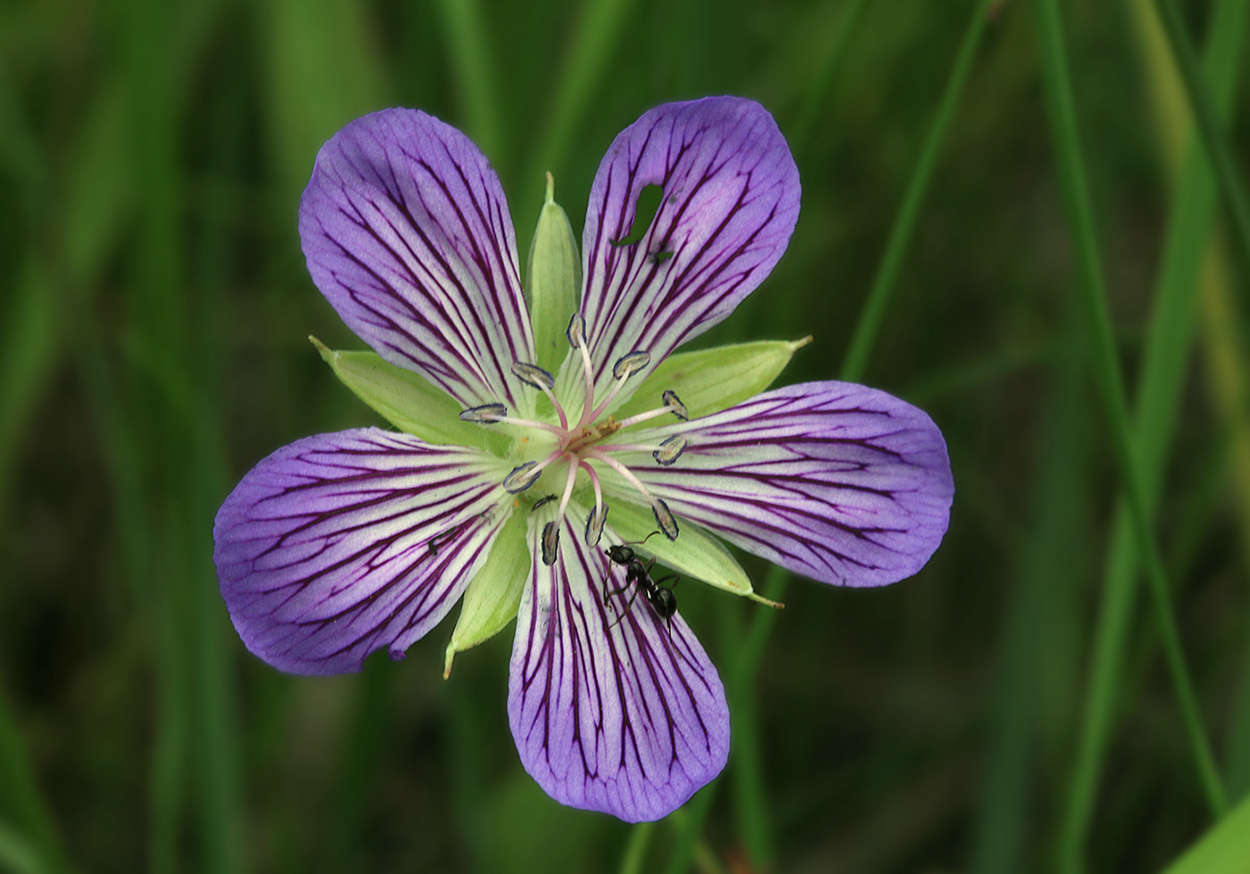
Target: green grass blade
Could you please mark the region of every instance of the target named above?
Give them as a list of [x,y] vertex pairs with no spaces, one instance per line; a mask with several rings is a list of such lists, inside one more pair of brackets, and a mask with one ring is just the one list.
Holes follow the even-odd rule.
[[552,86],[551,116],[547,119],[540,144],[519,180],[523,194],[516,199],[522,210],[514,213],[520,227],[527,227],[537,214],[542,200],[544,174],[549,171],[555,174],[558,186],[568,150],[583,119],[591,107],[591,99],[610,69],[622,38],[627,30],[625,24],[637,4],[637,0],[593,0],[577,7],[578,22],[567,42],[569,53]]
[[979,0],[965,30],[952,72],[947,81],[934,118],[907,186],[901,207],[894,221],[884,254],[860,316],[841,370],[841,379],[854,382],[861,380],[885,316],[902,262],[910,244],[916,221],[951,121],[958,106],[984,32],[988,16],[987,11],[993,0]]
[[644,822],[636,824],[631,830],[619,870],[619,874],[641,874],[655,824],[654,822]]
[[797,154],[803,154],[807,149],[819,115],[840,73],[851,42],[851,36],[856,30],[869,0],[850,0],[840,14],[837,32],[815,75],[808,84],[789,140],[792,150]]
[[[1210,239],[1215,201],[1214,181],[1201,151],[1190,147],[1171,212],[1139,384],[1136,429],[1146,510],[1153,517],[1158,500],[1163,468],[1172,439],[1196,313],[1196,289],[1201,259]],[[1135,575],[1139,570],[1128,509],[1120,504],[1113,523],[1084,715],[1078,739],[1075,773],[1067,796],[1060,832],[1060,856],[1067,870],[1077,870],[1092,818],[1098,780],[1112,726],[1117,690],[1121,686],[1127,633],[1135,597]],[[1224,109],[1227,113],[1238,62],[1246,9],[1245,0],[1226,0],[1218,5],[1213,19],[1210,70]]]
[[1041,456],[1030,492],[1032,499],[1028,523],[1014,566],[1001,635],[1000,654],[992,696],[991,735],[985,759],[978,810],[972,838],[970,872],[977,874],[1030,870],[1029,859],[1035,857],[1040,830],[1034,827],[1038,812],[1032,806],[1039,780],[1032,763],[1044,739],[1040,726],[1047,714],[1045,696],[1038,693],[1054,684],[1058,661],[1051,650],[1071,645],[1077,627],[1074,591],[1059,581],[1080,579],[1080,555],[1088,535],[1088,409],[1072,399],[1081,397],[1085,379],[1079,339],[1079,323],[1072,314],[1062,337],[1069,352],[1054,363],[1042,415]]
[[486,155],[497,161],[507,153],[503,139],[496,85],[497,81],[493,60],[495,54],[488,43],[482,9],[478,0],[439,0],[437,6],[453,72],[452,80],[458,87],[460,104],[463,108],[463,129]]
[[1156,0],[1155,4],[1167,35],[1208,157],[1228,207],[1234,230],[1246,262],[1250,264],[1250,202],[1247,198],[1245,185],[1219,123],[1215,106],[1199,67],[1196,56],[1175,0]]
[[263,116],[269,126],[268,137],[287,214],[294,216],[299,195],[308,181],[317,151],[328,138],[354,118],[387,106],[386,78],[379,59],[380,53],[365,7],[350,0],[269,0],[263,10],[266,21],[264,60],[269,66],[269,87]]
[[[725,651],[737,651],[727,677],[726,690],[733,721],[733,743],[730,756],[733,798],[738,835],[755,870],[770,870],[775,866],[776,852],[772,826],[772,812],[775,806],[769,803],[764,785],[763,749],[759,729],[760,720],[755,692],[756,678],[768,638],[779,614],[779,609],[754,604],[727,600],[722,602],[722,636]],[[776,602],[782,598],[789,573],[774,565],[769,570],[763,589],[763,596]],[[753,618],[745,635],[729,617],[736,618],[745,606]]]
[[[0,689],[0,815],[0,827],[6,821],[12,824],[0,838],[10,855],[10,863],[20,858],[31,861],[31,870],[68,873],[70,866],[60,841],[57,829],[42,797],[6,696]],[[4,870],[5,852],[0,850],[0,870]]]
[[1144,490],[1130,430],[1128,409],[1114,344],[1081,155],[1061,20],[1056,0],[1038,0],[1036,6],[1045,92],[1065,206],[1079,273],[1079,291],[1091,343],[1092,367],[1111,432],[1113,454],[1126,498],[1138,554],[1146,569],[1168,668],[1172,677],[1200,784],[1212,813],[1218,816],[1225,807],[1224,793],[1199,713],[1189,673],[1184,661],[1170,601],[1170,586],[1149,525]]

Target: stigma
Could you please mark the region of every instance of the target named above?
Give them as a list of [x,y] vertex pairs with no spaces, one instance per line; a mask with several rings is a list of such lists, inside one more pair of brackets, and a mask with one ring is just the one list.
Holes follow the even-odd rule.
[[515,417],[503,403],[489,403],[462,411],[460,419],[485,425],[506,424],[517,436],[513,446],[524,446],[526,459],[503,477],[502,486],[511,494],[524,493],[542,481],[548,493],[560,496],[555,518],[544,526],[541,541],[542,561],[551,566],[558,557],[560,525],[576,492],[591,492],[594,506],[588,515],[584,536],[587,546],[595,547],[601,538],[608,512],[600,474],[609,469],[636,490],[652,511],[659,529],[672,541],[678,536],[678,523],[663,500],[649,490],[618,455],[637,458],[642,451],[650,454],[655,463],[668,467],[678,461],[688,442],[684,436],[676,435],[654,443],[630,441],[621,431],[668,414],[684,421],[690,417],[685,406],[671,389],[663,392],[658,407],[620,420],[608,412],[630,378],[648,368],[652,358],[647,350],[633,350],[620,357],[612,368],[608,386],[596,386],[591,353],[587,343],[585,321],[579,313],[573,315],[566,333],[574,360],[581,365],[580,411],[561,403],[555,392],[555,376],[533,363],[516,361],[510,371],[527,386],[544,394],[553,409],[553,421]]

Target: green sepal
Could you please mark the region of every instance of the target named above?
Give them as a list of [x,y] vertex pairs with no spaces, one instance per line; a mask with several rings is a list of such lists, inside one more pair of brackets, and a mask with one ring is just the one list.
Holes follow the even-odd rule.
[[462,421],[459,416],[463,409],[447,394],[421,376],[389,363],[373,352],[331,350],[313,336],[310,340],[341,381],[369,406],[397,428],[432,444],[471,446],[490,449],[492,437],[483,426]]
[[546,196],[528,253],[525,286],[531,319],[538,365],[554,374],[570,351],[566,333],[570,319],[578,308],[582,281],[581,265],[577,244],[572,227],[564,210],[554,202],[554,179],[548,172]]
[[523,589],[530,573],[532,561],[526,539],[526,514],[514,512],[495,537],[486,561],[465,591],[458,620],[446,650],[444,678],[449,676],[455,654],[478,645],[498,633],[516,617]]
[[657,366],[615,415],[618,420],[661,406],[661,396],[665,390],[675,391],[693,418],[716,413],[749,399],[767,388],[786,366],[796,350],[811,342],[811,336],[797,341],[757,341],[671,355]]
[[632,542],[640,553],[652,555],[661,563],[687,577],[695,578],[740,596],[750,596],[753,590],[748,576],[725,546],[717,539],[691,522],[683,519],[677,541],[669,541],[662,533],[646,538],[657,530],[656,522],[649,508],[617,500],[609,505],[607,525],[618,533],[625,542]]

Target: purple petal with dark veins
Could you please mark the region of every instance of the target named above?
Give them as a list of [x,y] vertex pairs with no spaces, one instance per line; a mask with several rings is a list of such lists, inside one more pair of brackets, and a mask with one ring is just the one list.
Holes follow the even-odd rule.
[[420,111],[392,108],[352,121],[322,147],[300,206],[300,236],[313,281],[353,331],[390,363],[415,371],[441,387],[465,407],[500,401],[515,407],[508,376],[513,362],[534,360],[530,322],[520,286],[515,238],[504,194],[496,174],[478,148],[459,131]]
[[[625,567],[610,563],[603,549],[587,547],[579,533],[585,521],[580,509],[565,517],[558,562],[550,567],[536,561],[521,601],[512,657],[508,707],[512,730],[524,768],[552,798],[566,805],[605,812],[631,822],[656,820],[668,814],[721,772],[726,762],[730,740],[728,709],[720,677],[680,615],[664,621],[642,596],[629,605],[634,586],[609,598],[606,593],[625,586]],[[541,528],[536,519],[530,523],[531,551],[538,554]],[[621,542],[608,527],[600,545]]]
[[309,437],[282,448],[253,467],[226,500],[216,516],[214,557],[224,598],[234,625],[248,649],[276,668],[298,674],[322,675],[360,670],[367,655],[385,647],[395,659],[447,614],[486,558],[492,538],[508,516],[500,483],[484,474],[481,454],[468,449],[428,445],[411,436],[370,428]]
[[[675,348],[724,319],[769,273],[787,247],[799,213],[800,187],[797,169],[787,145],[771,115],[757,103],[742,98],[718,97],[661,106],[649,111],[616,138],[601,163],[592,188],[583,239],[586,290],[582,305],[597,380],[620,356],[633,350],[649,351],[654,366]],[[663,198],[652,224],[638,243],[613,245],[630,231],[639,194],[649,183],[663,187]]]
[[[678,432],[689,439],[685,451],[672,467],[661,467],[641,453],[630,469],[679,516],[704,525],[731,543],[793,571],[832,584],[856,586],[887,585],[916,573],[933,554],[947,529],[954,488],[946,446],[939,429],[923,411],[881,391],[849,383],[816,382],[769,391],[721,413],[653,431],[657,439]],[[605,476],[605,487],[613,486],[625,498],[630,489]]]

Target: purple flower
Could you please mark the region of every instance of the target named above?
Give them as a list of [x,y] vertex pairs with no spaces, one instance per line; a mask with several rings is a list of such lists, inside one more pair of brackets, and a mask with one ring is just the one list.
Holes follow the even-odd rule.
[[[446,660],[516,621],[508,705],[513,735],[525,770],[557,801],[635,821],[660,819],[722,771],[729,749],[729,715],[719,675],[669,597],[656,592],[652,561],[757,601],[745,573],[717,537],[805,576],[836,585],[883,585],[911,575],[925,564],[946,531],[953,486],[943,438],[925,413],[880,391],[834,381],[764,391],[801,343],[751,343],[674,356],[675,348],[724,319],[766,277],[788,245],[799,211],[799,180],[792,157],[770,114],[753,101],[724,97],[662,106],[646,113],[614,140],[594,180],[579,259],[570,225],[549,189],[522,284],[513,229],[500,183],[484,156],[462,133],[419,111],[389,109],[350,123],[322,148],[300,207],[300,235],[313,281],[348,325],[378,354],[321,350],[340,378],[400,430],[360,429],[302,439],[260,462],[225,501],[215,521],[215,559],[227,608],[246,647],[276,668],[305,675],[358,671],[368,654],[385,647],[394,659],[464,600]],[[631,229],[647,186],[660,202],[650,225]]]

